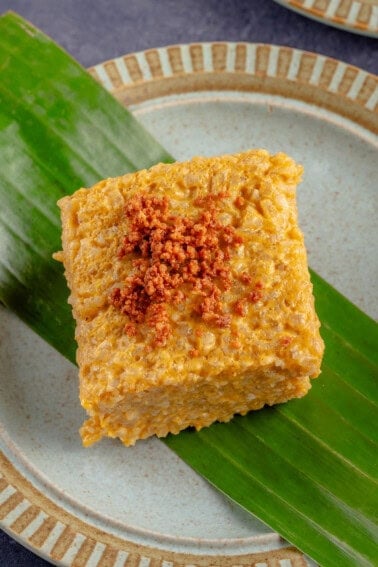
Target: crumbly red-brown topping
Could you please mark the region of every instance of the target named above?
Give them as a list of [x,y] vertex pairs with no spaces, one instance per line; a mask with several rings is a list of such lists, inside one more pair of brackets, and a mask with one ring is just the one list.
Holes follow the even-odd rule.
[[252,303],[256,303],[262,299],[262,293],[259,291],[252,291],[249,295],[248,297],[249,299]]
[[246,315],[246,299],[244,298],[240,299],[238,299],[234,304],[234,311],[237,315],[242,316],[242,317]]
[[236,207],[241,209],[245,206],[246,202],[246,200],[240,195],[235,199],[234,204]]
[[240,276],[240,281],[246,285],[250,284],[252,282],[252,278],[247,272],[243,272]]
[[110,298],[111,303],[130,318],[125,328],[126,333],[130,336],[136,335],[136,325],[144,322],[154,331],[154,345],[164,346],[172,331],[167,309],[168,305],[176,305],[186,300],[186,293],[189,289],[199,298],[194,311],[204,322],[220,327],[230,326],[230,316],[225,313],[222,298],[223,292],[232,286],[232,277],[229,265],[231,250],[241,244],[242,238],[232,225],[224,225],[218,218],[220,200],[226,196],[222,192],[197,199],[194,203],[200,210],[197,218],[189,218],[170,214],[169,199],[151,196],[147,194],[133,197],[128,203],[125,209],[125,214],[129,224],[129,232],[124,238],[119,254],[120,259],[133,253],[134,273],[126,278],[124,287],[114,289]]
[[262,290],[264,285],[260,282],[256,282],[254,286],[254,287],[253,291],[249,293],[248,298],[252,303],[256,303],[262,299],[263,298],[263,294]]

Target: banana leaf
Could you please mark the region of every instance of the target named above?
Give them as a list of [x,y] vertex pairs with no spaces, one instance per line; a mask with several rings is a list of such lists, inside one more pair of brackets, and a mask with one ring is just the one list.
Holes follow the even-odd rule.
[[[333,566],[372,566],[376,560],[378,540],[377,439],[375,422],[377,413],[377,325],[317,275],[312,273],[316,303],[326,347],[322,377],[313,383],[313,388],[306,398],[236,418],[227,424],[217,424],[198,432],[189,429],[176,436],[169,436],[164,442],[212,484],[322,565]],[[0,300],[69,360],[75,361],[74,327],[67,301],[68,294],[61,267],[51,259],[51,254],[60,248],[60,224],[56,201],[63,195],[101,179],[173,159],[120,104],[89,76],[84,69],[51,40],[16,14],[8,13],[0,21]]]
[[72,340],[74,327],[67,300],[67,290],[60,266],[52,259],[51,254],[61,248],[59,211],[56,206],[57,199],[84,186],[90,186],[101,179],[148,167],[159,161],[173,161],[171,157],[124,108],[77,63],[47,37],[16,14],[8,13],[0,19],[0,254],[0,300],[12,309],[41,336],[71,360],[75,362],[75,345]]

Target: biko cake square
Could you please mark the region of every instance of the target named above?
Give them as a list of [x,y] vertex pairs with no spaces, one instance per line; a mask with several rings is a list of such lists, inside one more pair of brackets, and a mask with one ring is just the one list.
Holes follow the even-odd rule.
[[319,375],[323,350],[312,292],[303,237],[297,223],[296,188],[303,169],[283,153],[272,156],[265,150],[252,150],[240,154],[209,158],[197,157],[185,163],[160,164],[150,169],[102,181],[89,189],[82,189],[60,200],[63,250],[54,256],[64,264],[76,326],[77,354],[80,376],[80,399],[89,416],[81,430],[84,445],[88,446],[104,436],[118,437],[126,446],[153,435],[164,436],[191,426],[199,429],[216,421],[228,421],[235,415],[303,396],[310,387],[310,379]]

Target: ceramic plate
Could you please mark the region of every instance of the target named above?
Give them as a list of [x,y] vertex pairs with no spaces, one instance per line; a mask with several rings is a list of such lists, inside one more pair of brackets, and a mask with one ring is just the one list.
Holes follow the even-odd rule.
[[326,24],[359,34],[367,35],[373,37],[378,37],[378,0],[276,0],[276,2],[301,14]]
[[[0,464],[0,517],[4,530],[51,562],[64,566],[107,567],[145,567],[257,565],[261,567],[310,565],[309,561],[272,531],[217,492],[156,439],[141,442],[128,450],[118,442],[107,439],[89,449],[83,449],[77,432],[84,416],[78,401],[77,369],[31,332],[12,313],[0,309],[0,402],[2,454]],[[377,279],[376,252],[372,242],[377,241],[376,211],[377,147],[377,80],[372,75],[343,63],[310,53],[267,45],[219,43],[169,47],[126,56],[96,66],[90,72],[140,119],[177,159],[186,159],[196,154],[211,155],[263,146],[272,152],[283,150],[305,165],[305,178],[299,190],[299,211],[312,267],[364,310],[374,316],[378,315],[374,284]]]

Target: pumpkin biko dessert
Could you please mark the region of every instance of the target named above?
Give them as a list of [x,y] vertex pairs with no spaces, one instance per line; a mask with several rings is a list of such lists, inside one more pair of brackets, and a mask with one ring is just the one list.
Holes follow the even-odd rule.
[[80,379],[80,401],[89,415],[80,432],[84,445],[88,446],[104,436],[117,437],[126,445],[132,445],[139,439],[176,433],[189,426],[199,429],[216,421],[228,421],[235,415],[304,396],[310,387],[310,379],[319,375],[323,349],[309,274],[303,236],[297,224],[296,189],[303,169],[285,154],[270,155],[265,150],[252,150],[239,154],[208,158],[197,157],[185,163],[159,164],[150,169],[102,181],[89,189],[82,189],[60,200],[63,250],[54,256],[64,264],[76,326],[77,354]]

